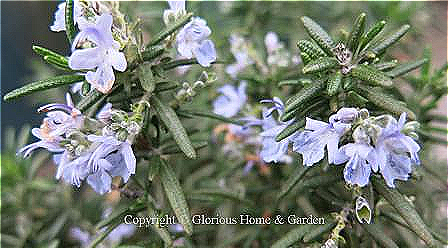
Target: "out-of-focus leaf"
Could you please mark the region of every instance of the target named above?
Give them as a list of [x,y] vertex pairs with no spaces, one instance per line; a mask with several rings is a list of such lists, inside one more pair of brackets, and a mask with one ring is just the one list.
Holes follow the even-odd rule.
[[191,220],[190,213],[185,197],[179,182],[174,172],[170,166],[163,160],[161,160],[160,176],[161,180],[163,186],[168,200],[178,220],[183,226],[186,233],[190,235],[193,233],[193,225]]
[[156,96],[152,96],[150,100],[151,102],[151,106],[153,106],[160,118],[164,123],[173,136],[173,138],[187,157],[194,159],[196,158],[196,153],[194,148],[187,134],[185,129],[174,111],[171,107],[166,105]]
[[294,243],[302,239],[304,235],[308,233],[313,227],[312,225],[300,225],[286,233],[286,235],[281,238],[274,243],[271,247],[272,248],[285,248],[290,246]]
[[364,229],[380,246],[390,248],[394,248],[398,247],[394,241],[385,233],[383,228],[378,224],[377,220],[376,223],[366,224],[361,224],[361,225]]
[[182,27],[191,20],[193,14],[192,13],[188,13],[180,18],[174,23],[168,26],[154,37],[148,46],[151,46],[159,44],[159,43]]
[[303,178],[310,168],[311,167],[300,166],[298,167],[297,167],[293,173],[284,184],[283,184],[281,188],[280,193],[277,198],[279,200],[289,193],[300,181]]
[[318,238],[324,234],[330,231],[336,224],[335,220],[334,220],[329,217],[325,217],[325,219],[326,223],[322,225],[316,225],[303,237],[303,241],[306,243],[309,243]]
[[372,183],[374,184],[375,190],[379,192],[397,211],[413,230],[428,246],[433,247],[439,247],[440,245],[434,238],[421,218],[415,209],[403,195],[395,188],[390,188],[383,182],[385,181],[372,176]]

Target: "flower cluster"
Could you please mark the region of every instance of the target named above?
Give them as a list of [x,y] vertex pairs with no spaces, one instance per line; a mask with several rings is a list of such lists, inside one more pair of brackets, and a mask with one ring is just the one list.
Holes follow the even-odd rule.
[[[395,187],[394,180],[407,180],[412,171],[411,164],[419,164],[418,152],[421,147],[410,137],[416,134],[412,131],[416,126],[416,122],[405,123],[407,113],[403,113],[398,121],[390,115],[384,115],[370,118],[367,109],[359,110],[355,108],[341,108],[337,113],[330,116],[328,123],[307,117],[304,131],[298,131],[279,142],[275,142],[275,137],[289,124],[280,122],[275,125],[270,116],[273,110],[278,110],[280,114],[283,107],[282,103],[277,97],[271,101],[276,106],[264,112],[263,131],[260,135],[263,139],[263,159],[268,162],[275,162],[288,152],[288,145],[292,142],[292,150],[303,155],[303,164],[308,167],[320,162],[324,157],[326,148],[328,164],[345,164],[344,178],[347,183],[362,187],[367,185],[372,172],[380,172],[389,187]],[[351,137],[348,139],[341,139],[344,137]],[[272,123],[272,127],[268,126]]]
[[111,104],[106,104],[97,115],[97,119],[88,118],[75,108],[69,94],[67,94],[67,104],[51,104],[41,107],[38,111],[47,113],[40,128],[34,128],[31,133],[41,140],[26,146],[18,152],[27,156],[37,148],[44,148],[54,153],[53,159],[58,166],[56,177],[79,188],[84,180],[98,193],[103,194],[111,191],[112,177],[118,176],[122,177],[123,181],[127,182],[130,176],[135,173],[136,159],[131,147],[133,137],[139,132],[139,123],[126,113],[111,108]]

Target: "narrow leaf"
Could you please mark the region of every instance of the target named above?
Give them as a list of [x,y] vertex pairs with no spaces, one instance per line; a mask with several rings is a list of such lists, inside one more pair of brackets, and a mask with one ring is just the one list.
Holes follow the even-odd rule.
[[156,86],[156,82],[154,80],[153,74],[151,68],[151,64],[145,63],[139,66],[137,70],[137,75],[139,79],[141,85],[143,89],[147,92],[151,93],[155,90]]
[[312,61],[311,57],[307,54],[303,52],[300,52],[301,59],[303,63],[303,65],[307,65],[310,61]]
[[247,205],[252,206],[255,204],[251,201],[243,198],[240,194],[224,190],[216,189],[202,189],[200,190],[196,190],[192,192],[188,195],[193,197],[195,196],[216,197],[224,199],[228,199],[234,201],[240,202]]
[[116,221],[108,227],[107,228],[106,230],[99,235],[93,240],[89,246],[90,248],[94,248],[100,244],[112,231],[122,223],[121,221]]
[[330,69],[337,67],[339,64],[337,60],[335,58],[331,57],[322,57],[308,63],[307,65],[303,67],[302,71],[304,74],[311,73],[321,72]]
[[299,112],[298,111],[300,110],[295,109],[287,112],[284,112],[281,117],[281,120],[282,122],[286,122],[291,120],[295,118],[296,118],[296,117]]
[[351,90],[353,87],[353,78],[351,77],[343,77],[342,82],[342,86],[344,90]]
[[378,43],[378,44],[371,49],[371,51],[377,55],[379,55],[381,54],[388,48],[398,41],[402,36],[406,34],[410,27],[410,25],[404,25],[394,33],[390,35],[387,36],[387,38]]
[[57,68],[66,71],[74,71],[69,67],[67,58],[64,57],[62,58],[48,55],[43,57],[44,60],[51,65],[55,66]]
[[351,70],[351,74],[352,76],[361,80],[366,81],[372,84],[376,85],[389,87],[393,84],[392,80],[388,77],[382,72],[370,66],[366,65],[358,65]]
[[[171,247],[173,242],[171,238],[171,236],[167,228],[165,227],[160,227],[162,226],[158,223],[154,223],[156,224],[151,224],[151,228],[157,233],[164,242],[165,243],[165,247]],[[159,215],[156,211],[152,206],[150,203],[148,206],[148,216],[152,218],[153,217],[159,217]]]
[[384,232],[384,230],[379,224],[375,223],[370,223],[372,224],[361,224],[361,225],[366,232],[382,247],[391,248],[396,248],[398,247],[394,241]]
[[356,20],[353,27],[351,32],[349,36],[347,45],[349,50],[353,52],[355,52],[357,49],[359,41],[364,31],[365,25],[365,19],[366,15],[365,13],[361,13]]
[[16,98],[31,94],[35,92],[41,91],[53,88],[78,82],[83,80],[85,76],[79,75],[61,75],[63,76],[58,76],[47,79],[34,82],[26,85],[20,88],[14,90],[8,93],[4,96],[4,100],[7,101]]
[[407,199],[395,188],[390,188],[383,182],[385,181],[372,176],[372,183],[374,184],[375,190],[379,192],[396,210],[408,224],[412,229],[428,246],[433,247],[439,247],[440,245],[434,238],[421,218],[415,209]]
[[228,123],[230,123],[238,125],[244,125],[244,122],[242,121],[229,118],[213,113],[204,111],[194,110],[188,110],[182,109],[184,110],[177,110],[177,113],[182,114],[193,116],[203,117],[208,118],[214,119]]
[[94,89],[94,90],[90,92],[87,96],[82,98],[78,103],[76,107],[82,112],[86,110],[92,106],[101,99],[104,95],[100,92]]
[[398,77],[418,68],[426,63],[427,61],[426,59],[423,59],[403,64],[397,66],[390,71],[387,72],[386,75],[392,78]]
[[398,62],[397,60],[393,60],[391,61],[375,64],[372,66],[374,67],[378,70],[383,71],[389,70],[395,67],[395,65],[396,67]]
[[416,116],[415,113],[406,107],[405,103],[401,102],[386,94],[378,87],[359,86],[363,93],[362,93],[369,101],[377,106],[389,111],[398,116],[405,111],[410,119],[415,120]]
[[360,46],[360,50],[362,49],[372,41],[383,29],[386,23],[384,20],[382,20],[373,25],[361,39]]
[[[162,154],[166,155],[171,154],[183,153],[182,152],[182,150],[177,146],[173,147],[169,147],[162,149]],[[199,150],[208,146],[209,142],[207,141],[192,141],[192,145],[195,150]]]
[[148,180],[152,182],[155,177],[159,175],[160,171],[161,163],[159,158],[157,157],[159,156],[155,156],[151,157],[148,163],[149,170],[148,171]]
[[324,234],[330,231],[336,224],[336,222],[328,217],[325,217],[325,219],[326,223],[322,225],[316,225],[303,237],[303,241],[306,243],[312,242],[314,240],[320,237]]
[[74,1],[72,0],[66,0],[65,13],[65,21],[66,33],[67,38],[68,40],[71,45],[76,35],[76,28],[74,22]]
[[305,16],[301,18],[301,19],[305,28],[307,32],[310,36],[327,54],[328,55],[333,55],[332,49],[334,45],[334,43],[332,39],[324,29],[310,18],[306,16]]
[[293,229],[286,233],[286,235],[281,238],[272,245],[271,248],[285,248],[290,246],[294,243],[302,239],[305,234],[312,228],[312,225],[301,225],[296,228]]
[[189,13],[184,16],[171,25],[168,26],[163,30],[155,36],[148,46],[152,46],[157,44],[159,43],[182,27],[190,21],[192,16],[192,13]]
[[67,59],[66,57],[48,49],[40,46],[34,45],[32,47],[33,51],[43,57],[47,56],[51,56],[63,59]]
[[289,193],[300,181],[305,175],[311,167],[304,167],[300,166],[296,168],[296,169],[293,173],[288,179],[285,183],[285,184],[281,186],[281,190],[280,193],[277,198],[279,200],[281,199]]
[[341,71],[337,71],[337,72],[330,76],[330,77],[327,83],[327,92],[329,96],[332,96],[336,94],[341,84],[342,76],[342,75]]
[[367,103],[368,101],[369,100],[365,98],[360,95],[354,91],[350,91],[346,94],[348,95],[347,98],[355,104],[360,106],[360,107]]
[[317,95],[324,87],[324,83],[320,81],[318,81],[313,84],[309,86],[307,86],[302,89],[296,94],[288,99],[286,103],[285,113],[292,111],[300,106],[308,100],[313,97]]
[[187,134],[185,129],[173,109],[169,106],[168,106],[161,102],[159,98],[155,96],[151,96],[151,106],[153,106],[160,118],[168,128],[173,136],[173,138],[187,157],[194,159],[196,158],[196,153],[192,144]]
[[312,60],[322,57],[326,57],[326,55],[324,51],[319,47],[312,42],[307,40],[299,40],[297,44],[297,45],[301,52],[302,52],[308,55]]
[[177,218],[182,225],[184,229],[187,234],[191,235],[193,231],[193,227],[190,216],[190,212],[183,192],[181,188],[180,184],[173,170],[165,161],[161,159],[160,178],[168,200]]
[[142,57],[143,61],[150,61],[163,54],[165,50],[166,49],[162,46],[156,45],[155,46],[151,46],[146,49],[142,52]]
[[303,118],[302,120],[296,121],[289,125],[279,133],[276,137],[275,141],[278,142],[288,137],[297,131],[305,125],[305,121]]

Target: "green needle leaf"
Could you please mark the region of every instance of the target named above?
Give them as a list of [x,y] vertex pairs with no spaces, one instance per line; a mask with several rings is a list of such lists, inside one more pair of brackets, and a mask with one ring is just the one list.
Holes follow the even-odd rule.
[[305,53],[306,54],[313,60],[321,57],[325,57],[327,56],[323,50],[312,42],[307,40],[299,40],[297,44],[297,45],[301,52]]
[[[215,197],[225,199],[227,199],[245,204],[250,206],[254,206],[254,203],[251,201],[243,198],[240,194],[224,190],[216,189],[200,189],[202,190],[197,190],[193,191],[188,195],[192,197],[192,198],[205,196],[206,197]],[[200,199],[202,198],[197,198]]]
[[302,239],[305,234],[309,232],[308,231],[312,229],[312,225],[301,225],[296,228],[293,229],[288,232],[287,232],[285,236],[281,238],[272,245],[271,248],[285,248],[290,246],[294,243]]
[[371,51],[377,55],[381,55],[384,51],[395,43],[403,36],[406,34],[410,27],[410,25],[404,25],[394,33],[391,35],[387,36],[387,38],[383,40],[371,49]]
[[156,35],[154,39],[150,42],[148,46],[152,46],[158,44],[166,38],[181,28],[190,21],[193,14],[191,13],[189,13],[184,16],[171,25],[168,26],[163,30]]
[[322,225],[316,225],[303,237],[303,241],[306,243],[312,242],[312,241],[326,233],[330,231],[336,224],[335,220],[334,220],[329,217],[325,217],[326,224]]
[[139,79],[141,85],[143,89],[147,92],[151,93],[155,90],[156,86],[156,83],[154,79],[152,70],[151,69],[151,64],[145,63],[139,66],[137,70],[137,75]]
[[378,87],[359,86],[359,87],[363,92],[362,94],[371,102],[377,106],[389,111],[398,116],[403,112],[407,112],[409,119],[413,120],[417,119],[415,113],[408,108],[407,108],[405,103],[401,102],[386,94]]
[[80,102],[79,101],[76,107],[82,112],[86,110],[92,106],[105,96],[105,95],[95,89],[94,89],[85,97],[82,98]]
[[296,168],[296,169],[293,173],[288,179],[285,183],[285,184],[281,186],[281,190],[280,193],[277,198],[279,200],[281,199],[289,193],[300,181],[305,175],[311,167],[300,166]]
[[356,20],[352,30],[349,36],[348,41],[348,45],[347,45],[350,51],[355,52],[359,44],[358,44],[361,37],[364,31],[365,25],[365,21],[366,15],[365,13],[361,13]]
[[324,29],[310,18],[306,16],[305,16],[301,18],[301,19],[305,28],[307,32],[310,36],[327,54],[328,55],[332,56],[333,55],[332,48],[334,47],[334,43],[332,39]]
[[74,5],[73,0],[66,0],[65,15],[65,23],[67,39],[68,39],[70,44],[72,44],[77,32],[76,33],[76,28],[74,22]]
[[156,46],[151,46],[145,49],[146,50],[142,52],[142,57],[143,61],[150,61],[157,57],[161,55],[165,52],[165,48],[163,46],[155,45]]
[[56,88],[65,85],[71,84],[82,81],[85,77],[82,75],[61,75],[63,76],[58,76],[47,79],[34,82],[26,85],[20,88],[14,90],[8,93],[4,96],[4,100],[7,101],[16,98],[31,94],[35,92],[41,91],[53,88]]
[[275,140],[277,142],[279,142],[284,139],[288,137],[297,131],[305,125],[305,119],[301,119],[303,120],[296,121],[289,125],[278,134]]
[[188,110],[182,109],[184,110],[178,110],[176,111],[177,113],[189,116],[195,116],[209,118],[214,119],[228,123],[230,123],[238,125],[244,125],[244,122],[237,120],[229,118],[213,113],[204,111],[192,110]]
[[[165,243],[165,247],[171,247],[171,246],[173,242],[171,238],[171,236],[167,228],[168,227],[161,227],[160,224],[156,223],[157,224],[151,224],[151,228],[155,231],[164,242]],[[151,217],[159,217],[159,215],[156,211],[152,206],[152,204],[151,204],[149,205],[148,206],[148,216]]]
[[[293,111],[304,103],[308,100],[317,95],[324,87],[324,82],[318,81],[313,84],[309,86],[307,86],[302,89],[296,94],[287,100],[286,103],[285,113],[287,113]],[[282,115],[282,121],[284,120]]]
[[336,94],[341,84],[342,76],[342,75],[341,71],[337,71],[337,72],[330,76],[330,77],[327,83],[327,92],[329,96],[332,96]]
[[34,45],[32,47],[33,51],[43,57],[47,56],[51,56],[56,57],[62,59],[67,59],[66,57],[48,49],[40,46]]
[[361,39],[360,46],[360,50],[361,50],[373,40],[383,29],[386,23],[386,21],[382,20],[373,25],[369,30]]
[[302,71],[304,74],[311,73],[321,72],[330,69],[337,67],[339,64],[337,60],[335,58],[331,57],[322,57],[308,63],[307,65],[303,67]]
[[193,225],[190,217],[190,213],[184,194],[182,190],[179,182],[173,170],[165,161],[161,159],[160,178],[168,200],[179,222],[182,224],[185,231],[188,235],[191,235],[193,231]]
[[153,95],[150,100],[151,104],[154,108],[158,114],[160,118],[164,123],[173,136],[174,139],[186,156],[192,159],[196,159],[196,153],[194,148],[187,134],[185,129],[173,109],[169,106],[168,106],[161,102],[159,98]]
[[377,223],[379,222],[377,219],[376,223],[366,224],[361,224],[362,227],[380,246],[390,248],[396,248],[398,247],[394,241],[385,233],[383,228]]
[[393,83],[391,79],[384,74],[383,72],[379,71],[373,67],[366,65],[358,65],[351,70],[351,74],[352,76],[361,80],[366,81],[372,84],[387,87],[392,86]]
[[423,59],[403,64],[397,66],[390,71],[387,72],[386,75],[392,78],[398,77],[418,68],[426,63],[427,61],[426,59]]
[[376,177],[372,177],[372,183],[374,184],[375,190],[379,192],[396,210],[400,215],[412,229],[428,246],[433,247],[440,247],[440,244],[436,241],[419,215],[415,209],[403,195],[395,188],[390,188],[385,184],[383,180]]

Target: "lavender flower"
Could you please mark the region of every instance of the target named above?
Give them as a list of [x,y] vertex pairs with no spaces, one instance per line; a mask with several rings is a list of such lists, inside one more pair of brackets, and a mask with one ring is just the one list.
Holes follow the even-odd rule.
[[177,44],[177,50],[181,56],[185,57],[189,59],[195,57],[200,65],[204,67],[209,67],[216,59],[216,52],[215,47],[212,41],[206,38],[210,37],[211,32],[210,28],[207,26],[206,21],[198,17],[194,17],[191,22],[185,25],[178,33],[176,42]]
[[242,81],[237,88],[232,86],[228,84],[218,89],[218,92],[223,94],[217,98],[213,103],[213,112],[228,118],[235,116],[244,105],[247,100],[246,91],[245,93],[246,87],[246,82]]
[[99,194],[103,194],[111,190],[112,177],[117,176],[121,176],[124,182],[127,182],[131,174],[135,174],[136,160],[132,150],[131,145],[127,142],[118,141],[114,136],[103,136],[89,135],[88,140],[94,143],[94,145],[98,144],[96,148],[92,153],[88,161],[88,167],[92,173],[87,177],[87,181],[92,188]]
[[[50,30],[56,32],[64,31],[66,30],[65,23],[65,8],[66,4],[65,1],[58,5],[58,8],[54,15],[54,22],[52,26],[50,26]],[[78,0],[74,0],[73,2],[74,10],[74,23],[76,24],[78,21],[82,16],[82,6],[81,6],[79,1]]]
[[395,187],[394,181],[395,179],[402,180],[407,180],[412,170],[411,164],[420,164],[418,153],[420,147],[411,137],[404,135],[401,131],[405,125],[406,117],[406,113],[402,113],[398,122],[393,117],[382,131],[376,143],[375,147],[378,158],[379,169],[389,187]]
[[345,182],[362,187],[366,186],[368,184],[370,175],[372,169],[377,169],[377,157],[374,148],[366,143],[360,142],[358,143],[352,143],[342,146],[341,150],[349,159],[345,166],[344,173],[343,171]]
[[168,1],[168,3],[170,7],[170,9],[168,9],[164,10],[163,17],[164,23],[167,24],[171,22],[171,20],[175,20],[181,16],[185,15],[186,14],[185,5],[185,0],[175,0],[171,1]]
[[75,108],[73,103],[69,94],[67,92],[66,99],[67,104],[54,103],[43,106],[38,109],[38,112],[47,112],[46,118],[44,118],[40,128],[33,128],[32,133],[34,136],[40,139],[40,141],[30,144],[20,149],[18,153],[23,153],[24,157],[30,156],[31,152],[38,148],[44,148],[51,152],[60,153],[64,150],[60,143],[63,138],[63,134],[72,129],[78,128],[82,125],[83,117],[79,110]]
[[275,97],[271,100],[263,100],[262,103],[272,103],[275,105],[269,109],[264,109],[263,113],[263,117],[262,126],[263,132],[259,134],[262,138],[262,149],[260,152],[260,156],[264,162],[281,162],[288,161],[288,157],[287,153],[290,140],[291,136],[282,140],[279,142],[275,141],[277,135],[290,124],[293,120],[286,122],[276,121],[272,115],[274,111],[278,111],[278,116],[281,116],[284,110],[284,105],[280,98]]
[[232,78],[236,78],[237,74],[240,72],[249,65],[253,64],[254,62],[250,57],[248,52],[246,43],[243,37],[240,36],[235,34],[232,34],[229,40],[230,44],[230,49],[236,61],[235,63],[227,66],[226,69],[226,73],[228,73]]
[[[103,14],[97,18],[96,23],[93,24],[86,21],[79,21],[78,24],[80,31],[74,40],[72,48],[73,52],[69,59],[69,64],[70,68],[75,70],[92,69],[96,69],[96,72],[90,71],[86,73],[86,80],[99,91],[103,93],[108,93],[111,89],[115,80],[114,69],[122,72],[126,70],[127,64],[124,53],[119,52],[120,44],[116,41],[113,38],[111,30],[112,24],[112,16],[109,14]],[[84,40],[88,40],[96,45],[90,48],[76,49],[77,44]]]
[[265,37],[265,44],[267,52],[267,63],[270,65],[276,65],[282,67],[287,67],[289,64],[290,56],[289,52],[285,49],[284,48],[284,43],[280,42],[277,34],[273,32],[268,32]]
[[293,139],[293,150],[303,155],[303,164],[307,166],[311,166],[323,159],[325,146],[327,148],[328,158],[328,162],[336,164],[342,163],[345,160],[341,156],[338,149],[339,138],[351,127],[350,122],[357,116],[357,112],[355,108],[341,108],[335,115],[330,116],[329,123],[326,123],[322,121],[314,120],[310,118],[306,118],[305,131],[298,133]]

